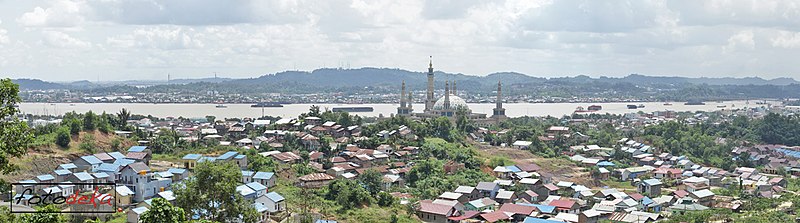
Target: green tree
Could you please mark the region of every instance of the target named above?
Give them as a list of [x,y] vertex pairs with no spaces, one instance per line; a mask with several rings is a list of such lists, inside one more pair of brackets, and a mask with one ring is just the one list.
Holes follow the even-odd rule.
[[18,109],[14,106],[20,102],[18,85],[12,83],[10,79],[2,79],[0,82],[0,174],[6,175],[17,168],[8,161],[13,157],[18,157],[22,155],[33,138],[30,129],[26,123],[17,118]]
[[118,121],[117,125],[119,129],[126,129],[127,123],[127,121],[131,118],[131,114],[127,109],[123,108],[120,112],[117,113],[117,121]]
[[83,115],[83,129],[86,131],[94,131],[97,127],[97,115],[91,111],[88,112]]
[[374,169],[368,169],[363,173],[358,176],[358,180],[360,184],[364,186],[366,190],[370,192],[370,194],[374,195],[378,194],[381,190],[382,181],[383,177],[379,172]]
[[154,198],[152,202],[151,208],[140,216],[140,222],[157,223],[165,223],[186,222],[186,214],[181,207],[176,207],[171,204],[166,200],[162,198]]
[[393,205],[396,202],[394,197],[388,193],[382,191],[377,194],[376,202],[379,206],[386,207]]
[[68,222],[66,215],[56,213],[52,213],[62,211],[54,205],[46,205],[48,206],[36,207],[37,213],[25,214],[20,216],[20,222],[33,223],[57,223]]
[[4,206],[0,206],[0,222],[4,223],[9,222],[16,222],[16,216],[15,214],[11,214],[9,209],[7,206],[3,205]]
[[371,204],[373,200],[369,192],[355,181],[342,179],[338,179],[331,182],[328,186],[328,191],[326,195],[326,199],[335,201],[337,203],[345,210]]
[[71,136],[69,132],[69,128],[65,127],[60,127],[56,132],[56,138],[55,143],[63,148],[68,148],[71,140]]
[[81,129],[81,125],[80,121],[76,119],[72,119],[72,120],[68,122],[70,127],[70,133],[73,135],[77,135],[80,133]]
[[242,175],[238,167],[232,163],[226,162],[199,162],[194,171],[194,177],[184,180],[184,184],[174,189],[176,196],[176,202],[177,206],[182,208],[187,214],[192,213],[198,213],[201,219],[223,222],[234,222],[241,218],[247,223],[256,222],[258,218],[257,212],[236,190],[237,185],[241,180]]
[[215,122],[216,118],[215,116],[207,115],[209,116],[205,116],[205,117],[207,121],[208,122],[213,124]]

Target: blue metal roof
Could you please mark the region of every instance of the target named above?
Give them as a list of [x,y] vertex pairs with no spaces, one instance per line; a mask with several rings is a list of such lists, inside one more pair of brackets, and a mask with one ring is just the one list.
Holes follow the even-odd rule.
[[106,178],[110,176],[106,173],[93,173],[95,174],[91,174],[96,178]]
[[168,169],[168,172],[175,174],[182,174],[186,172],[188,170],[181,168],[172,168]]
[[212,162],[216,161],[216,158],[214,157],[208,157],[204,156],[197,160],[199,161],[196,162]]
[[111,152],[107,153],[107,154],[115,159],[120,159],[125,158],[125,155],[121,154],[123,153],[117,152]]
[[526,217],[523,222],[524,223],[564,223],[560,221],[556,221],[544,219],[532,217]]
[[599,162],[595,165],[600,166],[614,166],[616,165],[612,162],[608,161],[603,161]]
[[267,188],[267,187],[257,182],[250,182],[252,183],[247,183],[246,186],[247,186],[254,190],[255,191],[259,191],[268,189]]
[[273,177],[274,173],[272,172],[263,172],[259,171],[258,173],[257,171],[253,177],[253,179],[271,179]]
[[242,170],[241,172],[243,176],[246,176],[251,177],[255,174],[254,173],[253,171],[246,170]]
[[314,222],[317,223],[337,223],[337,221],[333,220],[324,220],[320,219]]
[[80,180],[81,181],[85,181],[95,179],[89,173],[83,172],[77,172],[79,173],[74,173],[74,176]]
[[266,206],[261,204],[262,203],[255,202],[257,203],[253,203],[254,210],[255,208],[258,213],[259,211],[259,213],[268,211],[267,207]]
[[279,202],[284,200],[284,197],[275,192],[271,192],[266,194],[266,196],[271,200],[275,202]]
[[119,164],[115,164],[103,163],[97,168],[97,171],[112,172],[117,172],[119,169],[120,165]]
[[140,215],[149,210],[149,209],[143,206],[142,207],[134,208],[131,210],[135,213]]
[[181,159],[188,160],[196,160],[202,157],[201,156],[200,154],[188,154],[182,157],[184,158]]
[[73,173],[68,170],[62,169],[58,169],[54,171],[56,174],[60,176],[67,175],[72,174],[70,173]]
[[247,156],[246,155],[240,154],[241,155],[237,155],[233,158],[236,159],[243,159]]
[[113,164],[121,166],[126,166],[135,162],[136,162],[135,160],[124,158],[120,159],[117,159]]
[[36,177],[40,182],[43,181],[53,180],[56,178],[49,174],[43,174],[45,175],[40,175]]
[[132,195],[135,194],[131,189],[126,186],[122,185],[123,186],[116,186],[115,191],[116,189],[117,194],[121,195],[122,196]]
[[650,204],[654,202],[653,200],[648,197],[643,197],[641,201],[642,205],[646,205],[645,206]]
[[519,205],[530,206],[536,207],[541,213],[554,213],[556,207],[555,206],[545,205],[536,204],[520,203],[515,203]]
[[230,159],[237,155],[239,153],[234,151],[230,151],[225,153],[224,154],[219,156],[217,159],[225,160]]
[[62,169],[73,169],[78,167],[73,163],[68,163],[66,164],[62,164],[58,166]]
[[146,146],[133,146],[128,149],[128,152],[142,152],[148,147]]
[[522,172],[522,170],[518,168],[518,167],[514,165],[509,165],[511,166],[506,166],[505,168],[514,173],[521,172]]
[[102,161],[95,156],[93,155],[88,155],[86,156],[82,156],[81,159],[92,165],[97,164],[103,163]]
[[240,193],[243,196],[247,197],[251,195],[252,194],[256,193],[256,191],[245,185],[240,185],[236,187],[236,191]]

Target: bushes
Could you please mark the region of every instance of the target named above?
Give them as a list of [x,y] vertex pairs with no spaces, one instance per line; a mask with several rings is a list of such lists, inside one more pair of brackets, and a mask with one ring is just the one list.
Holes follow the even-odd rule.
[[56,132],[56,136],[55,143],[63,148],[68,148],[71,140],[70,131],[68,127],[60,127]]

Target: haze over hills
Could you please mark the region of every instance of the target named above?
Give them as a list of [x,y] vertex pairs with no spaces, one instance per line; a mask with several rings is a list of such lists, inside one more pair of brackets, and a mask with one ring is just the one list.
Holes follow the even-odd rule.
[[[14,80],[24,90],[74,89],[79,89],[103,86],[125,85],[134,86],[145,86],[169,84],[185,84],[202,82],[217,83],[234,86],[239,85],[280,84],[298,84],[328,87],[343,87],[397,85],[403,80],[411,87],[424,87],[426,79],[425,73],[399,69],[383,68],[364,68],[352,69],[322,68],[310,72],[302,71],[287,71],[265,75],[255,78],[240,79],[222,78],[179,79],[169,81],[163,80],[138,80],[103,82],[79,81],[68,83],[61,83],[51,82],[35,79],[18,79]],[[527,84],[543,83],[549,81],[576,83],[605,82],[612,83],[628,83],[638,85],[672,85],[695,84],[720,85],[785,85],[800,84],[797,80],[790,78],[765,79],[758,77],[734,78],[730,77],[712,78],[705,77],[701,78],[651,76],[632,74],[621,78],[609,77],[594,78],[583,75],[572,77],[545,78],[529,76],[521,73],[511,72],[503,72],[493,73],[486,76],[476,76],[461,74],[456,74],[437,71],[436,82],[457,81],[461,89],[474,87],[483,88],[493,86],[500,80],[506,83]]]

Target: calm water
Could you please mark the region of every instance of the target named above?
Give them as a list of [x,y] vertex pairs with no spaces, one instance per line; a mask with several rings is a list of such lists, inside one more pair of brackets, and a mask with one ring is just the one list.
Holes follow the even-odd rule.
[[[89,111],[115,113],[125,108],[135,114],[148,114],[158,117],[203,117],[207,115],[212,115],[218,118],[245,117],[259,117],[262,113],[262,108],[251,108],[249,104],[228,104],[226,108],[216,108],[214,104],[156,104],[134,103],[77,103],[73,104],[63,103],[23,103],[19,106],[23,113],[42,115],[62,114],[67,112],[74,111],[81,113]],[[599,113],[620,114],[639,111],[647,112],[668,110],[677,111],[709,111],[725,109],[734,109],[759,106],[752,102],[748,104],[744,101],[727,101],[722,103],[712,102],[706,102],[706,105],[685,105],[681,102],[674,102],[669,107],[662,102],[636,103],[594,103],[603,107]],[[559,116],[571,114],[578,106],[587,107],[593,103],[505,103],[506,113],[509,117],[532,116]],[[334,104],[315,104],[324,109],[346,106],[370,106],[374,108],[374,112],[352,113],[364,116],[377,116],[382,115],[387,116],[396,113],[397,104],[372,104],[356,105]],[[272,116],[293,117],[307,111],[312,104],[290,104],[280,108],[263,108],[263,114]],[[491,115],[494,104],[468,104],[474,113],[483,113]],[[644,104],[646,108],[636,109],[626,109],[627,104]],[[415,111],[419,112],[424,108],[424,104],[414,104]],[[719,108],[718,105],[725,105],[725,108]]]

